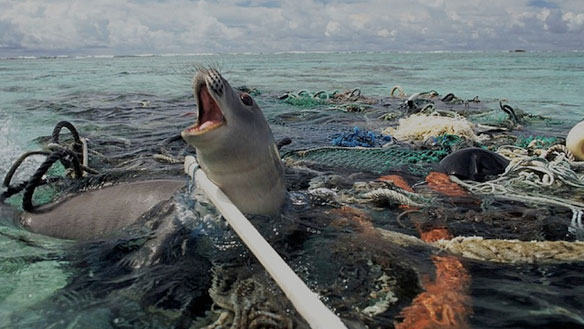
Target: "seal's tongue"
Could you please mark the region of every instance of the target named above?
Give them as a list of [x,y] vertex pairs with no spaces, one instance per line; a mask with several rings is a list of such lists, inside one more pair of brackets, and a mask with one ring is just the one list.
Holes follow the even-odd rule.
[[209,127],[221,124],[224,119],[222,112],[215,100],[213,99],[208,90],[207,86],[203,86],[199,92],[199,107],[200,105],[199,114],[198,125],[197,130],[204,130]]

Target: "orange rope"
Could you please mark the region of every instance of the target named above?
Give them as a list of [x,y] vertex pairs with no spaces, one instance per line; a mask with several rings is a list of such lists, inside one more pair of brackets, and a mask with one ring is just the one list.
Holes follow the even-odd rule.
[[425,291],[417,296],[411,305],[403,309],[400,314],[405,317],[401,323],[395,323],[395,328],[399,329],[460,328],[458,329],[469,328],[468,315],[472,312],[471,301],[468,291],[470,284],[470,278],[468,272],[456,257],[452,256],[432,256],[432,260],[436,268],[436,278],[432,281],[426,277],[423,284]]
[[[407,182],[404,178],[398,175],[386,175],[378,178],[377,180],[391,183],[405,191],[413,193],[414,191],[413,189]],[[400,205],[399,208],[401,209],[408,210],[412,210],[416,209],[415,207],[408,205]]]
[[347,206],[343,206],[336,209],[331,210],[329,213],[337,216],[332,223],[333,226],[340,227],[352,226],[360,233],[364,233],[369,234],[374,232],[374,228],[371,222],[365,212],[361,210],[351,207]]
[[[457,257],[451,256],[441,256],[435,255],[430,257],[436,268],[435,279],[425,276],[422,280],[422,285],[425,291],[414,298],[412,304],[400,311],[404,321],[395,324],[395,329],[416,329],[447,328],[464,329],[469,328],[468,316],[472,311],[469,290],[471,277]],[[340,227],[349,226],[355,227],[356,231],[365,234],[375,234],[375,229],[364,211],[347,206],[343,206],[337,209],[331,210],[330,213],[338,217],[331,224]],[[452,197],[468,196],[467,192],[449,179],[447,175],[432,172],[426,179],[431,189]],[[439,227],[428,229],[423,225],[416,225],[422,240],[429,243],[443,239],[451,239],[452,235],[448,232],[447,228]],[[412,188],[402,177],[395,175],[381,176],[378,180],[387,181],[392,183],[406,191],[413,192]],[[415,208],[403,205],[401,207]]]
[[[435,256],[431,258],[436,268],[436,276],[433,281],[428,277],[423,278],[423,287],[425,291],[414,298],[412,304],[401,311],[404,321],[395,324],[395,329],[419,329],[442,328],[455,328],[460,329],[469,328],[468,315],[472,312],[471,301],[468,291],[470,284],[470,276],[459,259],[453,256]],[[431,172],[425,179],[431,189],[451,197],[463,197],[470,195],[455,183],[451,181],[447,175],[435,172]],[[416,225],[422,240],[429,243],[444,239],[451,239],[452,236],[445,227],[438,227],[427,229],[422,225]],[[390,176],[383,176],[380,180],[390,181],[404,190],[413,192],[413,190],[402,177],[392,175]]]
[[421,227],[418,225],[416,225],[420,234],[421,239],[426,242],[429,243],[435,242],[439,240],[446,239],[444,240],[452,239],[452,235],[449,233],[447,228],[433,228],[427,231],[423,231]]
[[410,185],[406,182],[404,178],[398,175],[388,175],[384,176],[381,176],[376,180],[383,181],[392,183],[396,186],[406,191],[411,192],[413,193],[414,191]]
[[458,185],[450,180],[449,176],[443,173],[435,172],[430,172],[430,174],[426,177],[426,181],[431,189],[435,191],[443,194],[450,197],[466,197],[470,196],[468,192]]

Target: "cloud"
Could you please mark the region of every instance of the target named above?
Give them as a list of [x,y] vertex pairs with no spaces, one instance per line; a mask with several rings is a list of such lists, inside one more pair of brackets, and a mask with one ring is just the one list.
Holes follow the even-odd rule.
[[528,6],[540,8],[557,8],[559,7],[555,4],[544,0],[531,0],[528,2]]
[[584,32],[584,13],[576,14],[572,12],[566,12],[562,17],[567,26],[569,31],[579,33]]
[[568,0],[554,2],[543,0],[517,1],[443,0],[287,0],[282,1],[262,0],[225,0],[221,1],[169,0],[95,0],[90,2],[79,0],[26,0],[16,1],[0,0],[0,55],[18,53],[107,54],[239,52],[267,52],[300,50],[317,51],[454,50],[487,50],[524,48],[531,49],[584,49],[581,35],[584,30],[584,4],[579,0]]

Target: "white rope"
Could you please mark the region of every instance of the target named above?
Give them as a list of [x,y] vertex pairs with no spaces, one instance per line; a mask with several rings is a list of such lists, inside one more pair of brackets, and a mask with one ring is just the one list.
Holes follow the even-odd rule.
[[423,207],[423,205],[411,199],[407,196],[396,191],[389,189],[380,189],[382,188],[369,192],[365,193],[364,196],[366,198],[371,199],[376,202],[389,202],[394,201],[399,204],[407,205],[417,207]]
[[87,139],[85,138],[80,138],[80,140],[82,144],[82,154],[83,160],[82,162],[83,166],[88,167],[88,150]]
[[571,220],[570,226],[568,227],[568,231],[573,234],[575,235],[578,240],[584,239],[584,225],[582,221],[582,219],[584,212],[582,209],[572,209],[573,213],[573,216]]
[[184,164],[186,173],[194,179],[225,218],[246,245],[256,257],[290,300],[296,309],[313,329],[323,329],[346,328],[342,321],[320,301],[317,294],[313,293],[268,243],[233,203],[229,199],[220,188],[210,181],[204,172],[200,170],[195,158],[191,156],[186,156]]
[[554,197],[549,195],[541,196],[533,196],[520,194],[518,191],[511,190],[492,182],[479,183],[467,181],[463,181],[453,175],[449,176],[452,181],[464,187],[473,193],[487,195],[492,195],[498,198],[515,201],[528,202],[539,204],[545,204],[565,207],[574,210],[584,209],[584,204],[576,201]]

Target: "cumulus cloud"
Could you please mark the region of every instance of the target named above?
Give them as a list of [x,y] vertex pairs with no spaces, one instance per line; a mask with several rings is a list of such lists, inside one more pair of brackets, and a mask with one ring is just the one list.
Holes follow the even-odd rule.
[[487,50],[523,48],[532,49],[584,49],[581,35],[584,30],[584,4],[579,0],[550,1],[544,0],[515,1],[445,0],[227,0],[220,1],[188,0],[96,0],[91,2],[80,0],[0,0],[0,55],[19,53],[106,54],[238,52],[312,51],[456,50]]

